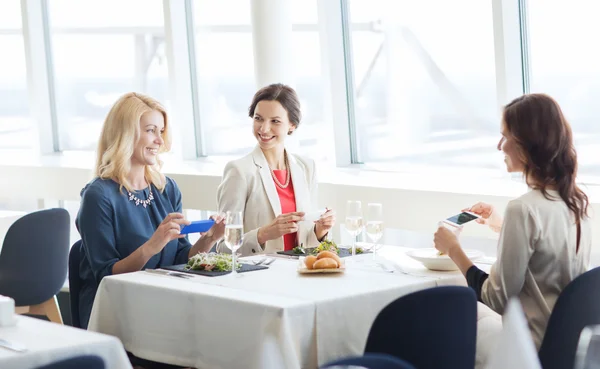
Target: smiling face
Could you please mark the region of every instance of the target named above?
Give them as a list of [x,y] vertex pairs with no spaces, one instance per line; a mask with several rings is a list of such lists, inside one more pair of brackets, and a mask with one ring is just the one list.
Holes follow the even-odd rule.
[[161,112],[155,110],[143,114],[140,120],[140,136],[135,146],[134,153],[132,159],[132,164],[137,165],[147,165],[151,166],[157,164],[157,156],[161,148],[164,144],[163,135],[165,128],[164,117]]
[[288,117],[288,113],[282,105],[278,101],[262,100],[255,107],[253,119],[253,133],[258,142],[261,149],[266,150],[272,149],[276,147],[283,146],[287,135],[295,130],[295,125],[291,123]]
[[524,166],[523,162],[520,157],[519,153],[519,149],[517,144],[514,138],[508,131],[505,124],[503,122],[501,131],[502,137],[497,146],[498,150],[503,152],[505,156],[505,160],[507,170],[509,173],[518,172],[524,172]]

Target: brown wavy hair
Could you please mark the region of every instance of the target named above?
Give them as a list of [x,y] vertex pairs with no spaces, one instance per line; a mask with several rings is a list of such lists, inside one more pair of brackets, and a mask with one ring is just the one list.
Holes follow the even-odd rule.
[[544,94],[528,94],[517,98],[505,106],[503,113],[503,123],[506,129],[517,144],[519,153],[524,166],[524,176],[529,187],[540,190],[547,199],[554,199],[546,192],[550,187],[557,190],[561,198],[574,215],[577,226],[577,252],[579,248],[581,230],[580,223],[583,218],[588,216],[589,198],[576,184],[576,179],[578,167],[577,160],[577,155],[573,142],[573,137],[570,125],[565,118],[559,105],[553,98]]

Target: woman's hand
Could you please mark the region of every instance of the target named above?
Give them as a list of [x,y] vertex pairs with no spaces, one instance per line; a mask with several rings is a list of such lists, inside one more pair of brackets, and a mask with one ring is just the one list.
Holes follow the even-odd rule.
[[434,245],[437,250],[444,254],[450,255],[456,248],[460,249],[460,244],[456,234],[441,224],[438,229],[434,235]]
[[297,222],[305,220],[304,219],[305,212],[291,212],[293,213],[282,214],[275,218],[271,223],[266,226],[259,228],[257,236],[259,244],[262,245],[268,241],[279,238],[286,234],[298,232],[298,226]]
[[503,220],[501,216],[497,213],[492,205],[483,202],[479,202],[471,207],[463,210],[464,211],[469,211],[476,214],[481,216],[481,218],[476,220],[479,224],[487,224],[492,230],[496,232],[500,232],[502,226]]
[[214,220],[215,223],[213,225],[209,230],[202,235],[203,238],[206,237],[213,243],[218,241],[224,236],[225,226],[225,217],[222,213],[217,215],[210,216],[210,219]]
[[460,231],[460,228],[455,232],[446,228],[444,225],[440,224],[438,229],[434,236],[434,244],[436,249],[442,253],[448,255],[466,277],[467,272],[473,265],[472,261],[470,260],[462,249],[458,240],[457,235]]
[[183,225],[188,225],[191,223],[180,213],[169,213],[158,227],[150,239],[146,244],[150,252],[154,255],[160,252],[172,240],[185,237],[185,235],[180,234],[182,224]]
[[336,218],[336,212],[331,209],[326,209],[326,211],[315,223],[315,234],[318,240],[322,240],[328,233],[335,224]]

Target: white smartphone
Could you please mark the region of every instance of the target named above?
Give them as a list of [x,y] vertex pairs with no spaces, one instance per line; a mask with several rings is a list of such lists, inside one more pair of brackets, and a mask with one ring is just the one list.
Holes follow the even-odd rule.
[[474,213],[466,211],[465,211],[458,214],[448,218],[443,221],[444,223],[454,227],[460,227],[467,223],[480,218],[482,217]]
[[313,222],[319,220],[322,215],[328,210],[326,209],[319,209],[319,210],[307,212],[305,213],[304,220],[307,221]]

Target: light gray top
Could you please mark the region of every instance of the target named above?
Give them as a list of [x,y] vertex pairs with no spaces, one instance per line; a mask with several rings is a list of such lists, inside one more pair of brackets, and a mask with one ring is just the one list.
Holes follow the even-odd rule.
[[577,229],[573,215],[556,191],[547,191],[555,200],[546,199],[539,190],[533,190],[510,202],[507,207],[498,245],[497,260],[492,267],[488,278],[482,286],[481,297],[482,301],[498,313],[502,314],[510,297],[517,296],[522,304],[537,350],[541,344],[551,312],[561,291],[576,277],[588,270],[590,257],[592,232],[588,218],[581,222],[581,237],[579,251],[576,252]]

